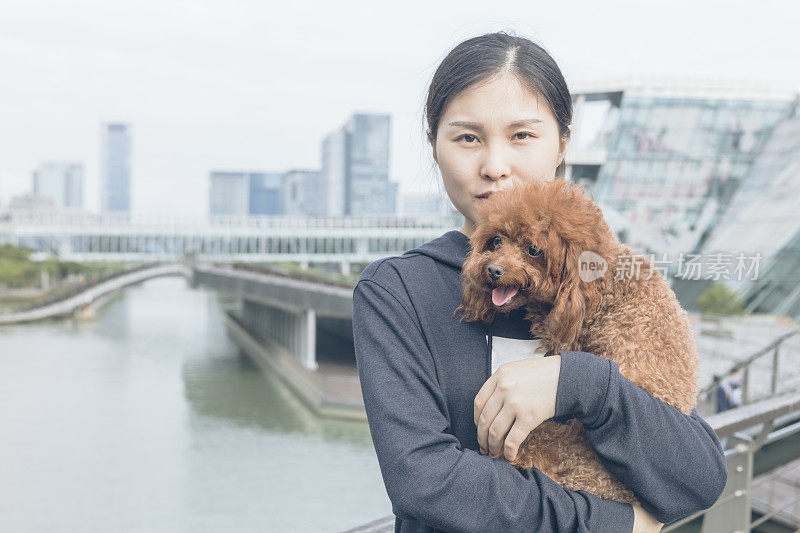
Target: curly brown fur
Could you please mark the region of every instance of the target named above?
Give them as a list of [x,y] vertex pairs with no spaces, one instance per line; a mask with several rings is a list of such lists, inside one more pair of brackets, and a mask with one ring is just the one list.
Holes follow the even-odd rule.
[[[532,322],[531,332],[542,339],[542,350],[572,350],[589,352],[616,362],[622,375],[644,390],[688,415],[696,404],[699,373],[699,358],[689,317],[660,273],[641,257],[637,257],[638,273],[623,270],[633,256],[630,249],[616,238],[603,219],[600,208],[585,196],[583,188],[560,178],[550,181],[530,181],[494,194],[479,207],[480,220],[470,240],[471,249],[462,267],[463,302],[456,310],[463,310],[462,320],[491,322],[496,312],[507,312],[525,305],[527,309],[526,318]],[[548,421],[534,429],[521,446],[513,465],[523,468],[535,467],[570,490],[583,490],[604,498],[630,503],[638,502],[630,489],[604,467],[590,445],[582,424],[573,418],[566,425]],[[584,251],[592,251],[605,261],[609,268],[601,278],[586,282],[580,278],[579,255]],[[492,288],[502,285],[519,286],[518,294],[498,309],[491,300]],[[500,265],[505,271],[495,280],[488,273],[488,265]],[[529,246],[537,247],[542,253],[532,257]]]

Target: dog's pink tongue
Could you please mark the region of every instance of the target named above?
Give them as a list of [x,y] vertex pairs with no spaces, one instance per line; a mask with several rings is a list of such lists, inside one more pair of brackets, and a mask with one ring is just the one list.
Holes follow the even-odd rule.
[[493,289],[492,294],[492,300],[495,306],[500,306],[504,304],[510,300],[518,291],[517,287],[504,286]]

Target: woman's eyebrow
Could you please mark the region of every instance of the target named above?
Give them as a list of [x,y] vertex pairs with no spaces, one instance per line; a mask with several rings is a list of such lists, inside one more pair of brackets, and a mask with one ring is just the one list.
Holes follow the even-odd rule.
[[[506,127],[509,129],[520,127],[532,126],[543,122],[542,120],[535,118],[530,118],[517,121],[511,123]],[[473,122],[461,121],[453,121],[448,123],[448,126],[461,127],[472,129],[476,131],[483,131],[482,125]]]

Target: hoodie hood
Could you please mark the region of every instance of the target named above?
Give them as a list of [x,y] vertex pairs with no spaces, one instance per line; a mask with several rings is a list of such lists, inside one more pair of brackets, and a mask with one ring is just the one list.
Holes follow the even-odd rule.
[[464,261],[470,249],[470,243],[469,238],[465,234],[458,230],[451,230],[437,238],[419,246],[419,247],[406,251],[403,255],[417,253],[428,256],[437,261],[445,264],[460,271]]

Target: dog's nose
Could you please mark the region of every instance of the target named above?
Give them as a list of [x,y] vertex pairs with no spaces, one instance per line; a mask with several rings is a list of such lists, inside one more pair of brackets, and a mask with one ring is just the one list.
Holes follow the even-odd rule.
[[501,277],[504,273],[504,269],[501,265],[491,264],[487,267],[488,269],[488,273],[491,278],[495,281]]

